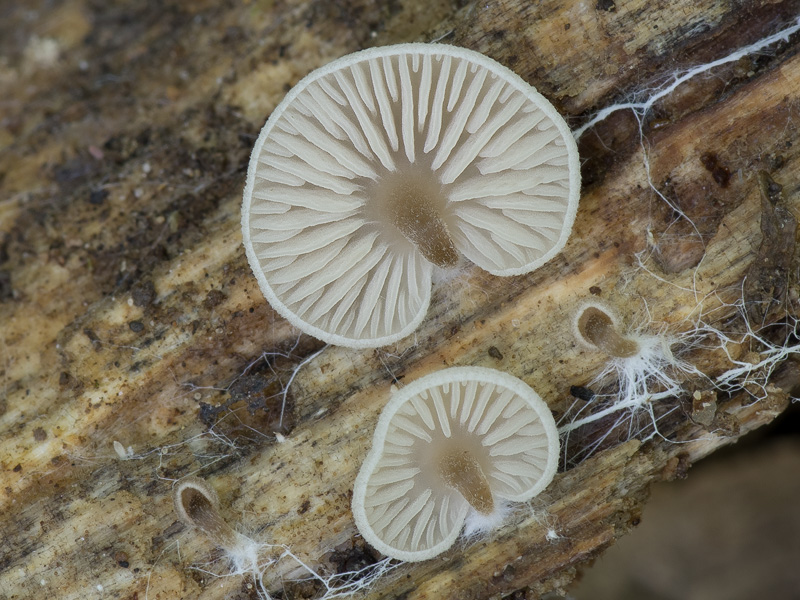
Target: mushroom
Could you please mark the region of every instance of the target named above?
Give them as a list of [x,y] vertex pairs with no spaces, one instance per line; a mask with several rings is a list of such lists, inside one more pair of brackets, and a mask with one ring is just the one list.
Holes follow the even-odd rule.
[[534,270],[552,258],[566,243],[577,209],[580,181],[577,147],[566,123],[542,95],[507,68],[476,52],[447,45],[415,43],[368,49],[339,59],[309,74],[286,95],[263,128],[251,156],[242,209],[243,240],[247,256],[264,296],[278,312],[298,328],[329,343],[358,348],[383,346],[407,336],[421,323],[429,304],[434,271],[455,269],[463,256],[494,275],[516,275]]
[[469,514],[485,520],[499,513],[504,501],[526,501],[548,486],[556,471],[559,441],[554,419],[545,402],[523,381],[497,370],[477,367],[457,367],[443,370],[415,381],[394,394],[379,418],[372,446],[355,481],[352,508],[356,524],[363,537],[378,550],[391,557],[407,561],[425,560],[440,554],[453,544]]
[[646,322],[635,328],[623,328],[619,319],[611,308],[593,300],[582,304],[577,311],[573,324],[574,333],[578,341],[588,349],[604,353],[608,357],[602,368],[587,385],[593,389],[596,385],[604,386],[613,382],[617,388],[609,394],[603,394],[606,406],[595,413],[576,418],[559,429],[565,433],[615,412],[647,407],[655,427],[655,417],[652,407],[653,401],[680,395],[683,382],[687,377],[708,378],[693,364],[684,358],[690,350],[702,343],[704,332],[696,328],[677,334],[671,333],[665,325],[652,334],[653,322]]
[[224,519],[219,512],[219,500],[216,491],[203,480],[196,477],[189,477],[180,481],[176,486],[173,492],[173,498],[175,509],[179,519],[185,524],[198,529],[202,531],[220,547],[228,551],[240,544],[240,537]]
[[619,333],[615,317],[602,307],[595,304],[586,304],[579,313],[576,322],[577,335],[579,339],[589,346],[593,346],[612,357],[621,358],[629,358],[636,355],[640,350],[640,343]]
[[219,512],[219,499],[215,490],[205,481],[197,477],[187,477],[176,484],[173,493],[174,507],[179,519],[186,525],[200,530],[228,555],[238,572],[251,572],[257,582],[261,585],[258,561],[259,545],[253,540],[234,530]]

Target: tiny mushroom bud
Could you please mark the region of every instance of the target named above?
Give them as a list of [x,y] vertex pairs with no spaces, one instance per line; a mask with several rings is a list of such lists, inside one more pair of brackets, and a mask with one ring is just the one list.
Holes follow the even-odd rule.
[[337,60],[305,76],[275,109],[256,142],[250,162],[242,207],[242,233],[247,257],[262,291],[272,306],[296,327],[329,343],[352,347],[377,347],[395,342],[416,330],[428,309],[434,270],[455,268],[463,256],[494,275],[516,275],[534,270],[555,256],[565,245],[575,217],[580,189],[580,170],[576,143],[564,120],[544,97],[509,69],[476,52],[442,44],[403,44],[364,50]]
[[[592,415],[585,415],[560,428],[564,433],[612,412],[627,409],[634,410],[654,400],[674,396],[680,392],[682,380],[689,375],[705,377],[692,363],[680,357],[700,341],[702,335],[693,330],[676,335],[670,334],[666,326],[661,326],[657,332],[651,333],[652,321],[628,330],[621,329],[619,321],[610,308],[593,300],[580,306],[574,320],[574,333],[577,340],[590,349],[604,353],[608,357],[601,371],[587,384],[590,388],[603,387],[613,382],[617,389],[611,392],[612,405]],[[677,357],[672,349],[676,345]],[[594,394],[588,401],[595,400]]]
[[549,484],[556,471],[559,448],[558,433],[550,410],[537,394],[521,380],[497,370],[475,367],[459,367],[442,370],[413,382],[394,394],[382,413],[376,428],[371,449],[355,482],[352,507],[356,523],[363,537],[378,550],[391,557],[409,561],[429,559],[448,549],[458,536],[466,519],[472,515],[495,524],[499,521],[488,517],[500,514],[502,501],[523,501],[532,498]]
[[257,584],[262,590],[266,598],[270,597],[264,589],[259,561],[260,546],[257,542],[234,530],[220,514],[218,497],[214,489],[203,480],[196,477],[187,477],[176,484],[173,493],[175,510],[180,520],[188,526],[201,530],[220,548],[226,552],[237,573],[250,573]]
[[590,304],[585,306],[579,313],[576,325],[579,337],[586,343],[594,346],[610,356],[618,358],[626,358],[636,355],[640,349],[639,343],[632,339],[623,336],[617,330],[617,325],[614,318],[605,310],[597,305]]
[[216,492],[202,479],[195,477],[189,477],[180,481],[175,487],[173,495],[175,509],[179,519],[187,525],[201,530],[218,546],[228,551],[238,548],[241,542],[239,536],[227,522],[221,516],[218,509],[219,501]]

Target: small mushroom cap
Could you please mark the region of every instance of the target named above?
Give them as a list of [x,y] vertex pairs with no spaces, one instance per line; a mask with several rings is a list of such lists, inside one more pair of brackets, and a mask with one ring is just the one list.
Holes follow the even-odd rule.
[[237,536],[233,529],[224,521],[219,512],[219,499],[215,490],[205,481],[197,477],[188,477],[178,482],[173,492],[173,499],[176,512],[180,520],[191,527],[195,527],[205,532],[216,543],[224,548],[233,548],[236,544]]
[[640,351],[640,345],[634,338],[626,337],[620,329],[619,319],[613,310],[601,303],[593,301],[583,303],[577,312],[573,325],[574,334],[581,344],[592,350],[599,350],[614,358],[630,358],[637,355]]
[[442,370],[413,382],[394,394],[379,418],[371,448],[355,482],[352,508],[357,527],[367,541],[386,555],[406,561],[426,560],[448,549],[458,536],[471,506],[453,487],[444,484],[438,472],[437,458],[466,451],[477,461],[495,498],[516,501],[528,500],[547,486],[556,472],[559,450],[558,432],[550,410],[541,398],[523,381],[497,370],[475,367],[459,367]]
[[296,327],[329,343],[351,347],[379,347],[409,335],[423,319],[429,305],[434,267],[453,268],[460,254],[494,275],[515,275],[533,270],[553,257],[565,245],[577,210],[580,182],[578,151],[568,126],[549,102],[512,71],[476,52],[442,44],[404,44],[361,51],[335,61],[309,74],[289,92],[272,114],[255,144],[249,167],[242,209],[243,243],[260,288],[272,306]]

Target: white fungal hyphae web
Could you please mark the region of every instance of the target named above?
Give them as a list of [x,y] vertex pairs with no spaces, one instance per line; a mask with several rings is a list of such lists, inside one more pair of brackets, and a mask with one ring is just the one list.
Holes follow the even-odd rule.
[[[271,600],[270,589],[280,593],[284,586],[294,581],[313,581],[317,590],[316,599],[325,600],[348,597],[367,590],[378,580],[401,563],[384,558],[357,570],[333,574],[323,566],[313,566],[314,561],[303,558],[286,545],[261,542],[257,531],[237,532],[237,545],[227,548],[219,548],[222,557],[207,563],[195,564],[190,567],[214,578],[243,578],[252,584],[260,599]],[[179,472],[184,476],[198,476],[213,470],[218,463],[241,458],[244,448],[254,442],[283,441],[281,434],[268,434],[251,427],[239,418],[237,410],[227,409],[210,429],[173,442],[151,447],[125,444],[130,441],[117,432],[110,434],[121,439],[109,438],[109,447],[104,455],[89,457],[75,457],[87,462],[106,463],[110,453],[119,461],[144,461],[150,464],[157,478],[175,484],[178,480],[165,474]],[[200,386],[190,383],[182,384],[183,391],[174,400],[190,395],[196,401],[230,391],[239,379],[248,375],[255,367],[266,368],[274,376],[286,380],[285,388],[272,399],[282,403],[281,415],[285,406],[287,392],[299,370],[321,353],[325,347],[309,355],[293,366],[289,375],[275,371],[275,358],[290,359],[302,340],[298,338],[285,352],[264,353],[249,363],[226,387]],[[200,531],[191,529],[184,532],[163,550],[148,573],[145,599],[150,597],[153,576],[158,574],[163,557],[177,551],[180,557],[181,545],[194,544],[189,537],[205,535]],[[231,420],[237,436],[227,435],[223,430]]]
[[653,107],[656,103],[673,92],[681,85],[718,67],[735,62],[745,57],[759,53],[765,49],[781,41],[787,42],[790,36],[800,31],[800,17],[794,24],[718,59],[711,61],[672,75],[667,83],[650,91],[643,100],[620,103],[606,107],[573,132],[575,139],[580,139],[584,133],[614,113],[623,110],[632,110],[641,126],[644,117]]
[[642,152],[642,160],[646,175],[648,187],[659,201],[665,203],[676,217],[674,221],[685,220],[692,229],[699,240],[704,245],[704,238],[697,226],[681,208],[658,189],[652,179],[649,153],[651,148],[643,129],[644,123],[651,110],[662,100],[668,97],[682,85],[698,77],[709,76],[719,67],[734,63],[745,57],[767,52],[769,48],[780,42],[787,42],[792,35],[800,32],[800,17],[793,24],[777,32],[719,58],[672,74],[665,78],[666,82],[653,88],[629,95],[634,99],[629,101],[611,105],[602,109],[585,123],[573,131],[574,140],[578,140],[595,126],[616,112],[630,110],[637,120],[639,131],[639,140]]
[[[736,309],[740,318],[735,322],[744,324],[745,331],[725,332],[714,326],[711,314],[703,314],[704,300],[693,285],[689,290],[697,303],[693,314],[701,316],[670,326],[657,327],[651,323],[643,325],[635,335],[641,346],[641,353],[632,359],[611,359],[588,385],[602,385],[606,391],[585,404],[575,401],[559,421],[559,430],[564,440],[565,453],[571,433],[593,423],[603,422],[604,431],[589,444],[570,457],[571,462],[579,462],[589,456],[615,432],[627,426],[627,436],[648,439],[660,435],[658,421],[679,407],[656,409],[658,401],[677,397],[685,393],[684,385],[689,381],[704,382],[714,389],[732,394],[745,390],[756,400],[766,397],[768,379],[776,367],[792,354],[800,352],[798,321],[789,315],[789,331],[783,344],[772,343],[765,331],[750,325],[743,298],[732,304],[723,302],[714,312]],[[630,110],[637,119],[647,184],[658,200],[667,204],[680,219],[686,219],[702,240],[698,229],[687,215],[655,186],[650,171],[650,146],[644,134],[643,123],[653,107],[683,84],[695,78],[709,75],[717,68],[751,55],[762,53],[800,31],[800,17],[792,25],[717,59],[671,75],[666,83],[633,96],[633,100],[605,107],[572,133],[577,141],[596,125],[617,111]],[[723,350],[732,367],[713,379],[705,375],[690,362],[688,355],[698,348]],[[737,349],[744,345],[751,345],[759,358],[753,363],[737,358]],[[643,253],[636,256],[640,269],[670,285],[674,285],[651,271],[646,265],[647,258]],[[702,260],[693,270],[693,278],[702,264]]]
[[[315,566],[315,561],[303,557],[287,545],[259,541],[261,528],[245,530],[241,524],[235,527],[237,543],[227,548],[219,547],[220,557],[208,562],[194,564],[190,567],[214,579],[243,579],[254,587],[258,597],[264,600],[285,596],[284,590],[294,582],[313,582],[316,600],[331,600],[350,597],[366,591],[402,563],[385,558],[358,569],[342,572],[333,572],[322,564]],[[201,475],[219,461],[228,459],[240,451],[235,441],[212,429],[179,442],[131,455],[123,446],[124,460],[154,461],[153,467],[159,478],[178,483],[161,475],[164,470],[174,471],[175,465],[192,461],[198,464],[184,475]],[[180,554],[181,544],[193,544],[190,536],[205,536],[203,532],[196,529],[189,529],[162,551],[147,576],[146,600],[149,596],[152,576],[158,572],[160,563],[164,556],[176,551]],[[114,443],[115,449],[123,445]]]
[[333,600],[343,598],[349,598],[365,593],[378,581],[403,563],[385,558],[359,569],[335,574],[326,574],[315,569],[285,545],[267,544],[248,539],[244,545],[240,555],[227,555],[228,566],[216,564],[196,565],[193,568],[213,578],[250,578],[261,600],[273,600],[275,596],[268,591],[275,583],[281,598],[286,596],[281,592],[292,583],[311,582],[318,591],[314,597],[317,600]]
[[[570,133],[554,109],[516,75],[476,53],[443,45],[401,45],[388,54],[368,50],[337,61],[303,79],[271,117],[255,149],[245,204],[244,235],[262,274],[255,273],[268,300],[285,315],[310,325],[314,334],[328,341],[368,338],[388,343],[409,334],[421,320],[428,306],[434,265],[450,269],[459,253],[491,273],[506,275],[528,272],[548,260],[564,243],[576,209],[577,195],[577,156]],[[440,237],[452,246],[443,250],[428,239]]]
[[[240,547],[224,552],[222,558],[207,563],[195,564],[191,568],[213,579],[240,579],[250,580],[260,600],[272,600],[277,597],[286,597],[284,590],[293,583],[311,582],[316,590],[315,600],[332,600],[357,596],[365,593],[376,583],[404,563],[388,558],[384,558],[358,569],[332,574],[316,569],[285,545],[258,542],[252,537],[239,533]],[[202,535],[195,531],[189,531],[183,536]],[[149,598],[149,574],[145,600]]]
[[[786,320],[775,324],[755,328],[748,319],[746,305],[742,298],[735,305],[740,317],[739,321],[744,325],[744,332],[726,334],[707,324],[702,324],[697,330],[713,336],[718,340],[719,347],[726,355],[732,366],[715,378],[715,386],[726,393],[734,393],[744,390],[756,401],[765,399],[768,395],[768,384],[777,367],[793,356],[800,359],[800,319],[792,315],[788,315]],[[751,360],[744,360],[731,349],[744,347],[751,349],[754,353]],[[776,329],[782,329],[780,336],[785,339],[784,343],[775,343],[769,335]]]
[[623,358],[610,356],[602,369],[587,385],[591,389],[603,390],[588,402],[575,400],[558,422],[559,432],[564,438],[565,461],[570,433],[580,428],[601,421],[609,423],[608,427],[587,446],[569,455],[569,462],[581,462],[605,443],[607,438],[624,426],[627,426],[627,438],[640,437],[645,440],[659,435],[658,422],[664,414],[658,415],[654,403],[679,396],[684,393],[684,385],[691,380],[713,386],[713,382],[688,360],[687,354],[700,348],[717,344],[712,331],[701,329],[698,322],[687,321],[679,326],[681,333],[670,333],[666,325],[655,327],[648,317],[648,321],[625,335],[638,344],[639,350],[636,355]]
[[[697,312],[701,314],[668,328],[665,324],[657,327],[651,322],[641,325],[630,337],[640,343],[642,355],[628,359],[612,358],[587,386],[603,390],[589,402],[575,400],[559,421],[559,433],[563,436],[564,462],[577,463],[589,457],[613,435],[622,435],[627,439],[638,438],[644,441],[657,437],[667,440],[659,428],[659,421],[681,407],[678,403],[661,402],[687,395],[688,388],[703,388],[730,395],[744,392],[755,402],[765,399],[769,395],[768,384],[775,370],[791,356],[800,356],[800,320],[790,315],[783,321],[758,327],[753,326],[748,317],[745,300],[741,297],[734,302],[722,302],[710,312],[702,314],[701,308],[705,299],[698,304]],[[713,377],[702,372],[690,361],[696,352],[722,352],[727,358],[731,367]],[[591,443],[579,449],[567,451],[570,435],[577,430],[601,421],[604,429],[593,434]],[[714,325],[715,320],[728,323],[728,331]],[[776,334],[783,342],[772,341]],[[716,430],[712,427],[709,434],[716,435]],[[715,305],[721,299],[715,296]],[[669,332],[678,328],[678,334]]]

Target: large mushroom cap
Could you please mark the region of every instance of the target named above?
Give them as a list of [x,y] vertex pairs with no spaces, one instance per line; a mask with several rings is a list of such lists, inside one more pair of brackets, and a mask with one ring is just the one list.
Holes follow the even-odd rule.
[[375,431],[372,447],[356,480],[353,495],[353,514],[360,532],[369,543],[388,556],[408,561],[427,560],[450,547],[457,537],[470,509],[487,516],[494,510],[498,500],[524,501],[536,495],[549,484],[556,472],[559,444],[555,422],[547,406],[535,392],[521,380],[496,370],[476,367],[460,367],[443,370],[415,381],[394,394],[382,413]]
[[249,261],[265,297],[286,318],[302,330],[325,341],[351,347],[375,347],[394,342],[411,333],[422,320],[429,304],[433,268],[452,268],[462,255],[494,275],[515,275],[533,270],[554,256],[565,245],[577,210],[580,182],[577,148],[567,125],[548,101],[509,69],[476,52],[441,44],[403,44],[361,51],[335,61],[305,77],[276,108],[258,138],[251,157],[242,211],[243,239]]

